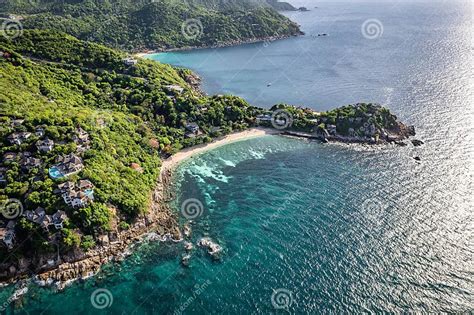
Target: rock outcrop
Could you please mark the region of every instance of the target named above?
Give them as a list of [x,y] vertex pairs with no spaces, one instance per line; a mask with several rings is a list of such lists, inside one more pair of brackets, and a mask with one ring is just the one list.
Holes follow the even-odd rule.
[[93,249],[85,252],[79,249],[65,253],[42,255],[30,259],[26,258],[19,259],[16,264],[7,265],[0,265],[0,270],[4,270],[0,275],[0,281],[7,283],[12,283],[18,280],[28,278],[33,276],[36,282],[41,285],[49,285],[54,284],[60,289],[70,281],[78,279],[84,279],[98,272],[102,265],[110,262],[123,260],[130,252],[126,250],[134,243],[141,241],[146,234],[153,231],[162,236],[160,239],[182,240],[176,216],[166,203],[171,199],[173,194],[170,189],[171,181],[171,171],[163,173],[151,197],[150,208],[147,214],[140,217],[127,229],[121,231],[117,230],[101,237],[100,245]]

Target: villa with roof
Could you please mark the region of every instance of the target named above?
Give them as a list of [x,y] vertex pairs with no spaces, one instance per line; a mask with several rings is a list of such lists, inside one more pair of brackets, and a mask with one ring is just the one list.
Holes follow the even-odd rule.
[[74,154],[72,153],[64,156],[60,156],[56,158],[56,164],[52,166],[49,170],[49,174],[51,177],[56,179],[59,178],[67,177],[76,173],[80,172],[84,167],[82,159]]
[[73,137],[74,144],[75,142],[77,146],[77,151],[78,153],[82,153],[90,149],[90,138],[88,133],[80,127],[79,126],[76,130],[75,134]]
[[45,127],[44,125],[40,125],[35,128],[35,135],[38,137],[42,137],[45,135],[46,129],[45,131]]
[[49,231],[49,226],[53,226],[58,230],[63,228],[63,224],[68,218],[65,212],[61,210],[58,211],[52,215],[47,215],[44,208],[38,207],[33,211],[29,211],[31,210],[26,211],[24,215],[27,220],[36,224],[43,228],[45,231]]
[[55,228],[59,230],[63,228],[63,225],[64,223],[68,218],[65,212],[61,210],[58,210],[57,212],[52,215],[52,226],[53,224]]
[[11,127],[13,128],[21,126],[24,122],[26,120],[22,119],[13,119],[11,122]]
[[26,132],[18,132],[16,133],[10,134],[7,138],[8,141],[13,145],[20,145],[29,138],[30,138],[31,134],[32,133]]
[[79,128],[76,128],[76,132],[74,136],[73,137],[73,141],[77,144],[87,144],[90,142],[89,138],[89,134],[83,129],[81,127],[77,127]]
[[77,184],[73,182],[69,181],[58,185],[59,192],[63,198],[64,202],[71,207],[76,208],[84,207],[90,203],[94,201],[94,195],[93,184],[88,180],[80,180]]
[[125,65],[130,66],[136,65],[138,62],[138,60],[131,57],[126,57],[128,58],[124,58],[123,61]]
[[272,118],[271,114],[260,114],[256,116],[256,119],[258,123],[263,122],[271,122]]
[[185,127],[186,131],[185,136],[188,138],[193,138],[200,134],[200,131],[199,126],[197,123],[193,122],[189,122],[185,124]]
[[0,167],[0,187],[3,187],[7,185],[7,176],[6,174],[8,170],[6,167]]
[[32,157],[25,157],[21,159],[20,164],[21,168],[26,171],[35,168],[40,167],[42,164],[40,159]]
[[47,138],[43,140],[39,140],[36,142],[36,146],[39,152],[49,152],[53,149],[54,145],[54,141]]
[[162,87],[169,92],[176,94],[182,94],[184,92],[184,88],[178,85],[174,84],[172,85],[166,85]]
[[6,227],[2,228],[0,228],[0,238],[8,249],[12,249],[15,241],[15,235],[16,237],[15,230],[16,222],[14,221],[9,221]]
[[39,225],[44,229],[47,230],[50,222],[50,217],[46,215],[45,209],[40,207],[38,207],[33,211],[27,210],[24,215],[27,220],[31,222],[35,223]]

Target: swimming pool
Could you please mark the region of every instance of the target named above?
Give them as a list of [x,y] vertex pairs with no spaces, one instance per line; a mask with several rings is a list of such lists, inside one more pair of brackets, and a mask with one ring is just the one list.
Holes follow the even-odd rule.
[[51,178],[56,179],[58,179],[64,177],[64,173],[63,175],[60,170],[55,166],[52,166],[48,171],[49,174]]
[[93,200],[94,198],[94,190],[92,189],[86,189],[84,192],[89,198]]

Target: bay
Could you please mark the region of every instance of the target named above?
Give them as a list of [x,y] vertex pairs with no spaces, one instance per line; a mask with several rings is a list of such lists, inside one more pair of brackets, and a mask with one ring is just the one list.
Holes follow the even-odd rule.
[[[197,199],[203,204],[201,215],[194,219],[192,243],[196,244],[201,237],[209,237],[223,248],[221,260],[215,261],[200,247],[192,250],[189,268],[179,262],[185,253],[182,244],[150,242],[143,244],[123,264],[106,266],[100,274],[82,283],[76,283],[60,293],[32,286],[17,313],[62,313],[195,314],[261,314],[286,312],[294,314],[381,312],[468,312],[474,310],[473,251],[474,222],[473,207],[473,113],[471,25],[472,9],[468,1],[334,2],[301,1],[295,4],[307,6],[311,11],[287,13],[289,17],[301,24],[306,36],[279,41],[235,47],[160,54],[149,58],[192,68],[203,77],[205,90],[209,93],[233,93],[256,105],[267,106],[280,102],[303,105],[319,110],[361,101],[379,102],[387,106],[404,121],[417,127],[417,137],[426,143],[420,147],[371,147],[320,143],[270,136],[229,144],[189,160],[178,168],[176,175],[178,197],[173,205],[177,212],[186,200]],[[97,289],[107,289],[113,301],[106,309],[98,310],[90,300]],[[362,24],[377,19],[379,36],[362,32]],[[415,155],[421,158],[420,164],[414,160]]]

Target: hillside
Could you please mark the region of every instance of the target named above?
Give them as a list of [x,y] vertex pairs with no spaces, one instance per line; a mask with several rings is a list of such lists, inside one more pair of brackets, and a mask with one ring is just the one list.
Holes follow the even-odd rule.
[[267,0],[267,3],[276,10],[281,11],[297,11],[298,9],[289,3],[276,0]]
[[[267,114],[258,115],[257,119],[267,116],[279,111],[283,111],[282,118],[290,117],[291,123],[288,127],[284,121],[283,125],[288,132],[294,135],[300,135],[306,138],[322,140],[324,142],[332,141],[352,143],[369,143],[373,144],[386,143],[395,143],[399,145],[407,145],[402,141],[415,134],[415,130],[413,126],[408,126],[400,122],[396,116],[390,112],[390,110],[378,104],[370,103],[359,103],[339,107],[325,112],[316,112],[307,108],[303,108],[281,104],[274,105]],[[272,125],[263,119],[266,126]],[[293,131],[301,133],[293,133]]]
[[241,1],[228,1],[196,0],[188,2],[174,0],[146,1],[119,0],[113,1],[85,0],[76,1],[44,0],[37,1],[17,0],[8,0],[0,4],[0,15],[7,17],[12,14],[18,16],[24,28],[35,29],[48,29],[62,31],[81,39],[95,42],[130,51],[153,50],[162,50],[174,48],[215,46],[250,41],[293,36],[301,33],[297,25],[268,6],[258,5],[253,2]]
[[[62,242],[64,248],[80,247],[87,249],[94,245],[96,237],[107,231],[127,228],[134,218],[148,211],[151,192],[156,185],[161,156],[166,156],[184,147],[210,141],[211,137],[247,127],[256,110],[238,97],[203,97],[186,82],[192,73],[145,59],[128,65],[124,61],[124,53],[58,33],[39,31],[25,31],[23,35],[12,41],[0,36],[0,175],[0,199],[18,199],[26,210],[44,209],[46,216],[54,216],[58,210],[64,211],[65,217]],[[19,247],[17,252],[54,252],[54,244],[29,238],[29,235],[41,235],[47,240],[57,230],[53,228],[46,229],[23,218],[16,225],[16,243]],[[93,202],[83,195],[77,200],[84,203],[77,207],[66,203],[64,183],[84,186],[84,192],[93,191]],[[73,173],[66,176],[57,176],[57,168],[64,174],[68,173],[72,163]],[[7,248],[1,248],[0,252],[4,255]]]
[[[281,104],[275,106],[269,111],[251,106],[241,98],[233,96],[204,96],[196,87],[197,78],[192,72],[145,59],[133,59],[123,52],[54,31],[25,30],[21,36],[9,38],[0,35],[0,221],[0,256],[9,257],[0,264],[0,280],[5,280],[32,270],[45,270],[43,261],[54,259],[57,249],[61,248],[62,262],[82,260],[70,254],[113,255],[100,252],[111,237],[126,234],[118,246],[125,246],[138,235],[130,233],[144,220],[150,220],[150,210],[162,213],[155,194],[162,159],[186,147],[208,142],[219,136],[258,125],[304,132],[317,139],[375,143],[403,140],[411,133],[386,108],[372,104],[351,105],[323,113]],[[176,227],[175,219],[170,216],[161,228]],[[114,249],[120,253],[124,247]]]

